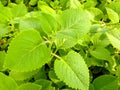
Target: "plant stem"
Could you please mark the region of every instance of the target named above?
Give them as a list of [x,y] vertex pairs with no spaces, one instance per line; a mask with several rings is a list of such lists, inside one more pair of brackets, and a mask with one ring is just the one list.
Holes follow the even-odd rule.
[[57,58],[61,60],[62,58],[54,53],[51,53],[51,55],[56,57]]

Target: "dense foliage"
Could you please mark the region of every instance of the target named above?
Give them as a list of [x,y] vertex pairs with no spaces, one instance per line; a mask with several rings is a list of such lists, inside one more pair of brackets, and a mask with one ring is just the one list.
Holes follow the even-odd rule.
[[0,90],[120,90],[120,25],[119,21],[120,17],[120,0],[0,0]]

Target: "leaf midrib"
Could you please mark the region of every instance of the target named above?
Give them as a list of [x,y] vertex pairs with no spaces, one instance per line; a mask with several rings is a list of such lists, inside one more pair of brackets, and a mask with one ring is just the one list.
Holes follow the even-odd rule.
[[[79,79],[79,77],[70,66],[68,63],[66,63],[64,59],[61,60],[72,70],[75,75],[76,77],[77,75],[77,77],[83,84],[84,88],[86,88],[86,86],[89,86],[85,84],[87,83],[84,83],[81,79],[80,77]],[[82,76],[84,75],[81,75],[81,72],[80,75]]]
[[[37,45],[27,52],[28,53],[23,54],[19,60],[23,60],[21,59],[23,58],[27,55],[32,52],[37,48],[43,44],[41,43]],[[20,62],[19,61],[19,63],[20,63]]]

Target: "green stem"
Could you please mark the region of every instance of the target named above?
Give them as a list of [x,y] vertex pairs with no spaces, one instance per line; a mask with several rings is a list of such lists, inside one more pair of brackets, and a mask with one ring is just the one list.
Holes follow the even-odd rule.
[[59,59],[62,60],[62,58],[54,53],[51,53],[52,56],[54,56]]

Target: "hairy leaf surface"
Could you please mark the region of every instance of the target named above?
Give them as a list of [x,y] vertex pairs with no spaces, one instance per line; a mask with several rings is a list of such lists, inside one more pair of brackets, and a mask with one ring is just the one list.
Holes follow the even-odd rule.
[[[90,21],[88,16],[86,12],[81,10],[75,9],[71,9],[64,11],[60,17],[60,21],[61,27],[60,31],[55,35],[56,41],[55,41],[57,46],[59,47],[60,44],[61,46],[61,48],[69,48],[75,45],[79,39],[85,35],[85,34],[89,32],[90,25]],[[62,46],[61,44],[62,42]]]
[[55,67],[54,65],[56,75],[57,75],[59,79],[63,81],[69,86],[73,88],[84,90],[88,90],[89,84],[89,72],[87,67],[85,63],[83,58],[77,53],[73,51],[70,51],[64,58],[60,60],[56,60],[55,63]]
[[49,61],[50,53],[50,51],[45,44],[45,43],[42,39],[39,33],[35,30],[26,30],[28,31],[24,31],[18,34],[12,41],[10,45],[6,56],[5,65],[4,65],[5,67],[17,72],[23,72],[27,71],[26,72],[30,71],[35,70],[38,68],[42,67],[43,65]]

